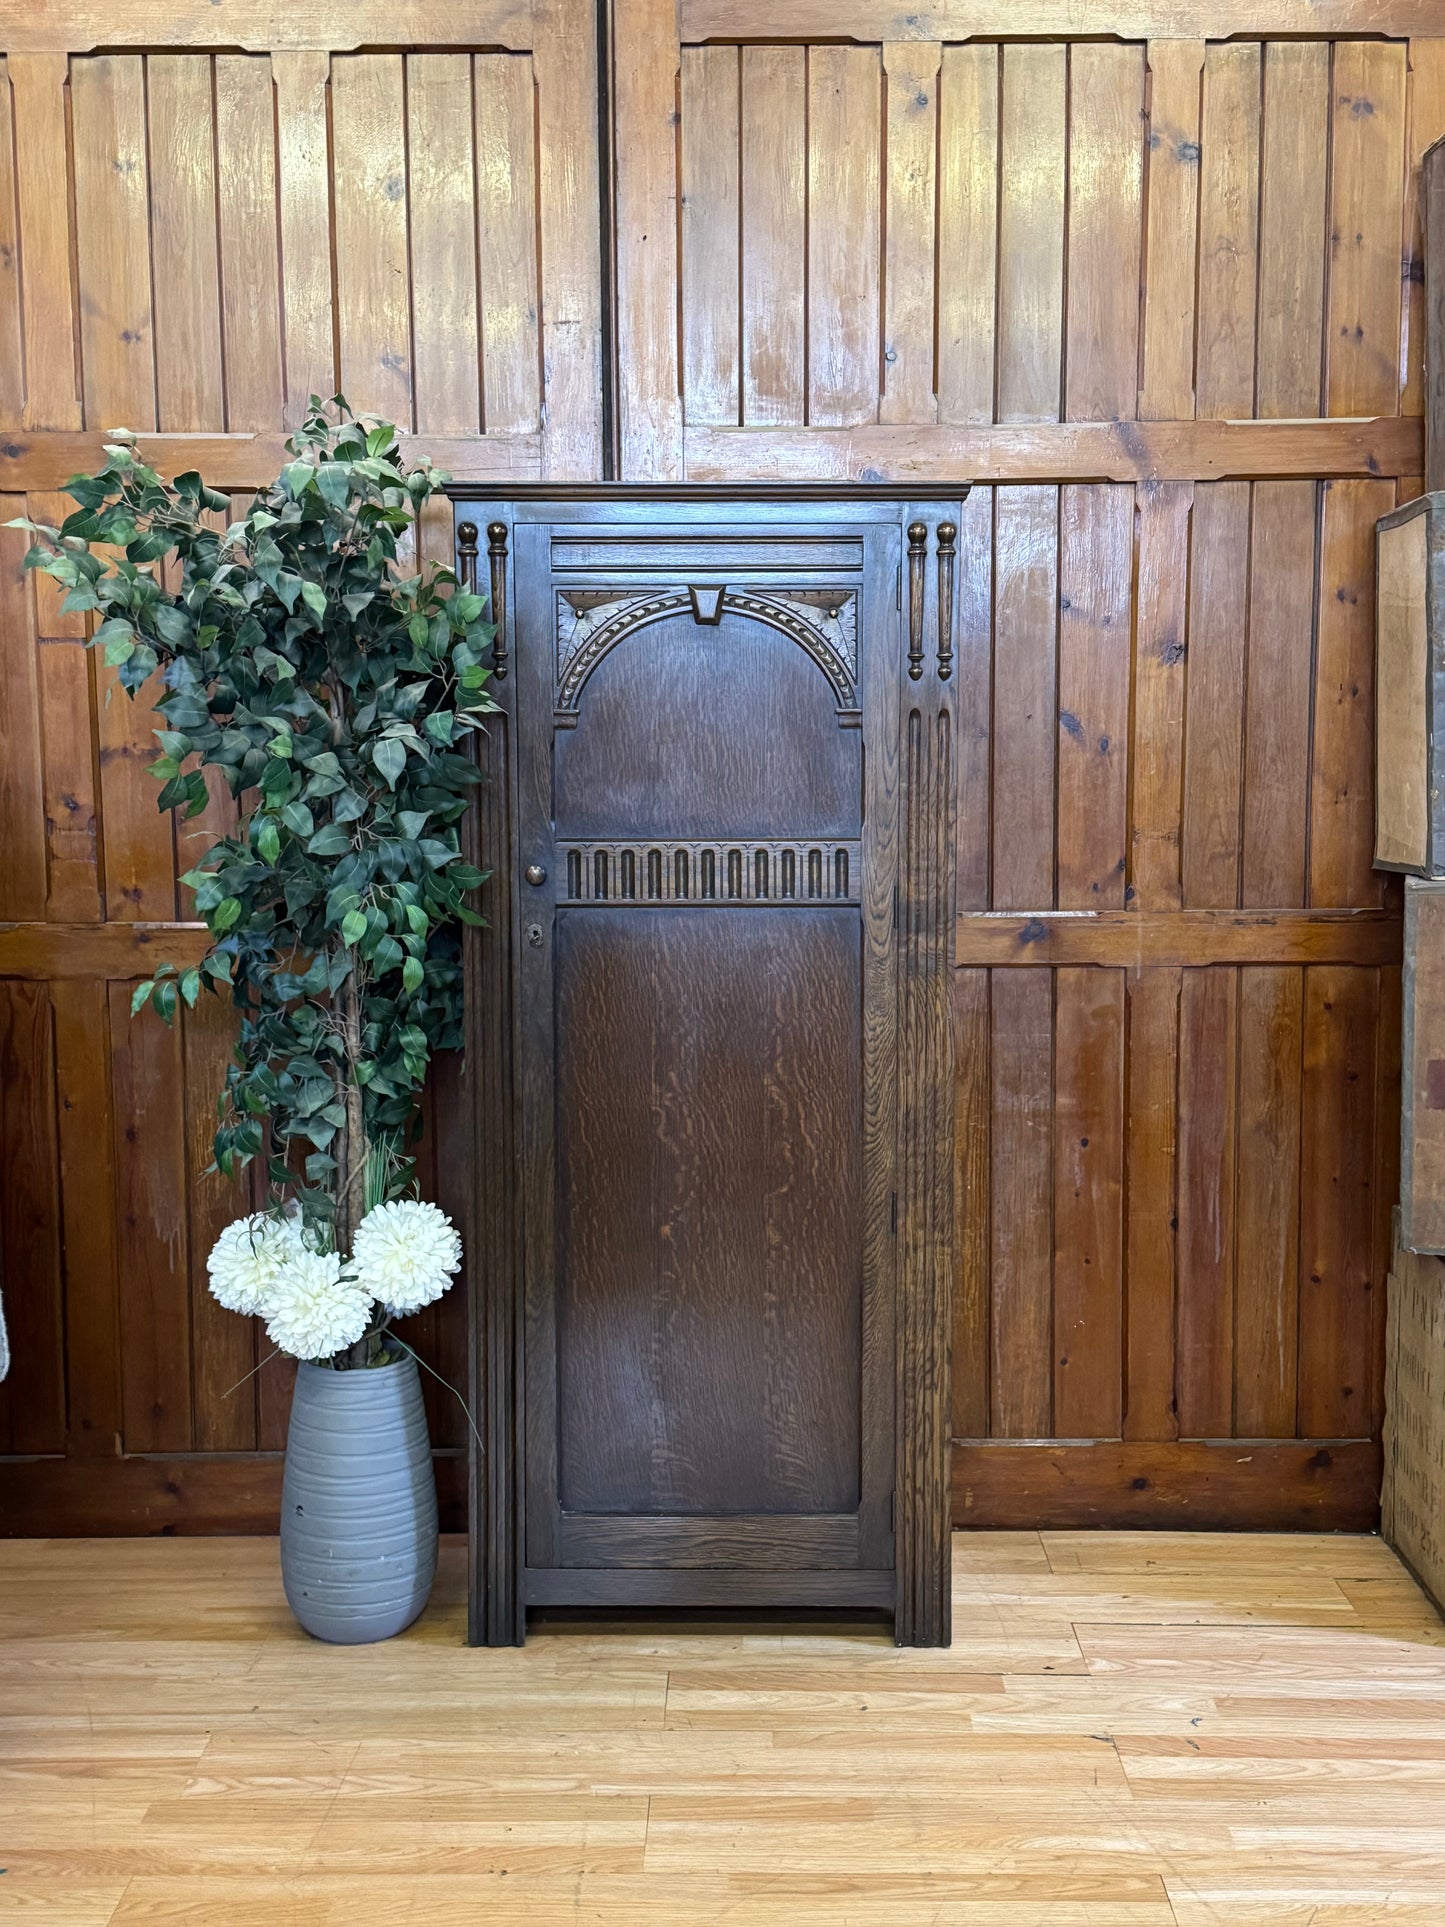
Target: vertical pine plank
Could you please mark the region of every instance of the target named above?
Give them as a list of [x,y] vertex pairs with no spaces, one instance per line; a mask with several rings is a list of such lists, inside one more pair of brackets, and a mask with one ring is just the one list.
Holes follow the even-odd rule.
[[893,423],[933,422],[938,418],[934,365],[936,283],[935,262],[937,193],[938,87],[942,48],[936,41],[885,42],[883,53],[887,107],[886,130],[885,307],[883,331],[883,386],[879,419]]
[[57,1453],[65,1450],[64,1334],[58,1209],[59,1179],[51,1009],[47,986],[25,982],[0,982],[0,1275],[13,1360],[10,1376],[0,1388],[0,1452]]
[[[1166,967],[1144,971],[1129,983],[1126,1088],[1127,1176],[1124,1437],[1139,1440],[1167,1440],[1177,1436],[1176,1370],[1177,1136],[1181,971]],[[1135,637],[1130,901],[1141,910],[1175,909],[1181,900],[1181,834],[1188,552],[1192,484],[1144,484],[1138,491],[1137,619]]]
[[483,346],[483,419],[487,431],[535,430],[543,413],[540,370],[537,217],[533,78],[530,59],[517,55],[481,55],[474,62],[478,238]]
[[190,1290],[188,1271],[181,1034],[147,1013],[133,1023],[129,1017],[130,984],[108,985],[120,1299],[120,1324],[125,1446],[128,1451],[187,1451],[192,1448]]
[[1249,549],[1250,486],[1246,481],[1195,486],[1191,556],[1182,861],[1184,907],[1234,907],[1239,898],[1241,784],[1243,779],[1245,666],[1249,616],[1247,571],[1241,564]]
[[[438,1061],[433,1090],[438,1167],[437,1200],[458,1227],[466,1225],[470,1194],[482,1179],[478,1164],[465,1062],[460,1052],[447,1052]],[[434,1368],[449,1386],[465,1394],[468,1370],[468,1327],[466,1278],[464,1273],[438,1305]],[[440,1446],[463,1450],[469,1443],[466,1417],[458,1398],[438,1385],[442,1405],[433,1441]],[[471,1155],[449,1155],[449,1147],[467,1143]]]
[[997,411],[1000,421],[1053,421],[1059,419],[1063,333],[1066,51],[1063,45],[1012,42],[1003,48],[1000,162]]
[[999,48],[991,43],[944,47],[940,69],[938,229],[938,399],[940,420],[952,423],[989,423],[994,417],[998,201]]
[[1138,412],[1143,420],[1189,419],[1194,413],[1196,250],[1200,192],[1201,127],[1200,79],[1205,50],[1201,40],[1170,39],[1149,41],[1147,276],[1144,297],[1142,360]]
[[1233,1430],[1234,1278],[1236,1143],[1237,971],[1219,966],[1182,972],[1179,1050],[1177,1363],[1179,1431],[1185,1437],[1223,1438]]
[[18,209],[14,168],[15,134],[10,83],[6,63],[0,58],[0,427],[19,428],[24,410],[23,354]]
[[1240,1437],[1295,1437],[1299,1306],[1299,1188],[1303,971],[1292,967],[1247,968],[1240,973],[1238,1025],[1235,1353],[1235,1432]]
[[1301,1172],[1300,1326],[1298,1425],[1301,1437],[1350,1438],[1370,1435],[1372,1397],[1374,1252],[1374,1157],[1375,1053],[1378,1028],[1378,972],[1341,967],[1316,967],[1305,972]]
[[808,69],[808,317],[809,423],[817,427],[851,425],[876,419],[878,410],[880,305],[880,149],[882,102],[880,56],[868,48],[825,46],[810,49]]
[[270,64],[275,88],[278,198],[281,245],[281,282],[284,319],[285,425],[291,429],[303,420],[310,394],[327,399],[338,386],[333,334],[332,228],[328,152],[328,104],[330,56],[323,51],[273,52]]
[[681,130],[683,395],[686,421],[731,425],[739,421],[740,180],[739,121],[740,58],[736,47],[685,48],[681,55]]
[[1370,1427],[1372,1436],[1379,1433],[1384,1415],[1386,1283],[1393,1256],[1394,1209],[1400,1194],[1400,1123],[1402,1067],[1401,1011],[1402,971],[1397,965],[1378,971],[1377,1007],[1378,1023],[1375,1065],[1373,1172],[1374,1188],[1370,1296],[1371,1302]]
[[1118,1437],[1122,1419],[1122,1377],[1125,979],[1122,971],[1067,967],[1056,972],[1053,1261],[1053,1424],[1057,1437]]
[[1205,55],[1199,223],[1198,329],[1196,355],[1196,410],[1200,418],[1242,418],[1254,413],[1255,341],[1260,205],[1260,123],[1261,59],[1258,42],[1211,44]]
[[1445,133],[1445,39],[1412,39],[1408,45],[1406,173],[1403,212],[1404,301],[1402,305],[1398,413],[1424,415],[1425,302],[1424,297],[1424,239],[1421,215],[1420,174],[1423,153]]
[[741,52],[742,340],[742,420],[749,425],[801,425],[805,419],[806,126],[806,52],[799,47],[744,47]]
[[1058,760],[1058,906],[1067,909],[1116,909],[1124,906],[1128,833],[1127,810],[1131,617],[1135,497],[1132,487],[1100,484],[1067,486],[1060,492]]
[[[45,916],[52,921],[96,921],[102,917],[98,860],[96,759],[91,663],[83,641],[86,616],[62,610],[58,585],[34,573],[29,579],[38,645],[37,667],[42,747],[41,796],[46,844],[47,888]],[[75,505],[67,496],[35,493],[27,498],[30,519],[57,527]]]
[[158,425],[162,431],[225,430],[211,60],[208,56],[152,54],[147,61],[152,256],[154,268],[155,341]]
[[[1133,419],[1137,396],[1143,137],[1144,67],[1138,46],[1082,42],[1070,51],[1068,156],[1067,332],[1065,366],[1065,416],[1070,420]],[[1151,195],[1157,159],[1151,156]]]
[[990,1435],[1008,1438],[1040,1438],[1052,1435],[1051,1347],[1053,1327],[1051,1260],[1054,1240],[1048,1201],[1052,1196],[1052,1058],[1053,996],[1050,970],[1020,968],[995,970],[992,981],[990,1164]]
[[10,54],[5,65],[12,94],[20,250],[23,263],[22,294],[25,355],[25,398],[22,425],[27,429],[75,429],[83,425],[75,335],[77,308],[69,194],[56,191],[70,180],[67,127],[68,57],[63,53]]
[[958,591],[955,684],[955,728],[957,740],[956,855],[956,904],[959,911],[990,907],[991,833],[991,719],[993,623],[993,490],[976,486],[964,501],[959,524],[957,577]]
[[341,388],[354,408],[379,414],[405,431],[413,426],[413,364],[409,304],[408,187],[402,55],[336,56],[331,71],[336,266]]
[[121,1450],[122,1407],[119,1320],[120,1301],[114,1149],[112,1132],[111,1045],[108,985],[90,980],[64,979],[53,984],[61,1216],[65,1275],[68,1448],[76,1457],[112,1457]]
[[1330,47],[1328,42],[1269,42],[1265,49],[1261,175],[1256,414],[1264,419],[1319,415],[1326,229],[1326,196]]
[[[34,603],[22,565],[29,543],[23,531],[0,527],[0,747],[0,919],[44,918],[47,894],[47,848],[44,815],[38,655],[34,624]],[[26,513],[25,497],[0,495],[0,525]]]
[[473,175],[473,116],[472,61],[463,54],[410,54],[406,60],[406,116],[411,228],[412,325],[414,340],[416,426],[421,432],[476,433],[481,426],[480,353],[477,293],[477,227]]
[[1178,908],[1181,896],[1181,833],[1188,562],[1192,483],[1145,484],[1138,488],[1138,577],[1134,669],[1133,762],[1131,778],[1131,824],[1130,901],[1145,910]]
[[181,1019],[182,1106],[184,1129],[184,1175],[195,1449],[202,1451],[254,1451],[256,1442],[254,1383],[247,1379],[256,1361],[256,1324],[222,1308],[209,1293],[206,1266],[210,1250],[223,1228],[249,1207],[248,1187],[235,1185],[211,1169],[217,1105],[236,1033],[237,1019],[228,998],[205,995]]
[[993,907],[1034,910],[1051,907],[1054,901],[1058,586],[1058,491],[1050,487],[998,488],[995,515],[995,626],[993,728]]
[[954,1157],[954,1276],[951,1393],[952,1432],[956,1438],[985,1438],[989,1431],[990,1293],[991,1226],[990,1221],[990,1020],[988,971],[964,968],[953,973],[953,1027],[955,1078]]
[[1315,564],[1316,485],[1312,482],[1260,482],[1254,488],[1250,591],[1250,634],[1247,670],[1241,901],[1246,907],[1299,905],[1304,902],[1306,826],[1309,785],[1309,722]]
[[543,426],[544,475],[551,480],[598,478],[602,473],[601,261],[597,218],[599,194],[596,110],[598,79],[595,37],[577,32],[575,0],[533,0],[533,56],[537,108],[537,225],[540,258],[546,264],[541,326],[545,382]]
[[218,55],[215,60],[217,173],[217,206],[221,256],[221,299],[224,345],[226,424],[230,431],[276,429],[283,421],[284,400],[276,169],[277,135],[271,68],[265,56]]
[[[90,56],[73,62],[71,84],[74,130],[76,213],[86,420],[90,427],[155,428],[156,400],[152,332],[147,141],[143,63],[137,55]],[[113,671],[101,671],[98,716],[100,786],[106,915],[117,920],[164,920],[175,915],[174,848],[171,819],[156,812],[157,786],[145,771],[155,755],[151,685],[132,701],[116,687]]]
[[1374,654],[1375,520],[1393,506],[1393,487],[1387,482],[1339,481],[1322,483],[1322,522],[1310,781],[1309,903],[1324,907],[1370,905],[1380,902],[1383,878],[1373,870]]
[[616,116],[618,128],[627,129],[616,154],[616,285],[621,474],[627,480],[667,481],[682,474],[682,413],[678,319],[677,97],[680,55],[675,0],[617,0],[614,7]]
[[160,785],[147,771],[159,752],[153,733],[160,720],[152,706],[162,687],[157,675],[132,698],[120,687],[114,671],[97,663],[100,792],[106,917],[118,921],[168,921],[176,916],[176,883],[177,865],[174,814],[157,810]]
[[1405,147],[1406,48],[1397,42],[1342,40],[1334,44],[1331,108],[1328,310],[1326,322],[1326,412],[1332,415],[1373,415],[1394,413],[1398,398],[1402,291],[1401,248]]
[[1178,1436],[1176,1389],[1176,1316],[1178,1067],[1182,971],[1168,968],[1146,970],[1129,981],[1126,1122],[1127,1134],[1126,1381],[1123,1437],[1135,1440],[1168,1440]]
[[156,428],[156,400],[152,314],[144,66],[140,55],[95,55],[73,61],[71,73],[76,225],[86,426],[102,430],[122,426],[135,430]]

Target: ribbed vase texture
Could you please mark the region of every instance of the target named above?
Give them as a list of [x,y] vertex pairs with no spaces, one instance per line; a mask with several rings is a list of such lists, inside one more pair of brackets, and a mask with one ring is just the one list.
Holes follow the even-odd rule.
[[409,1625],[425,1607],[435,1575],[438,1541],[437,1501],[427,1425],[416,1363],[407,1355],[385,1368],[338,1371],[301,1362],[298,1368],[285,1459],[280,1540],[282,1575],[287,1600],[300,1624],[314,1636],[335,1643],[367,1643],[391,1637]]

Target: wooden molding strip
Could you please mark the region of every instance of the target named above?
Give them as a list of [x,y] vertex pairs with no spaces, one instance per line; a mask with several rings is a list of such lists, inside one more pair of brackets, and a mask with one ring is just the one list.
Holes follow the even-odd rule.
[[[282,432],[235,434],[141,434],[138,446],[142,459],[167,478],[190,469],[198,470],[209,484],[224,490],[256,489],[272,481],[288,458]],[[404,454],[413,459],[425,456],[458,481],[502,485],[541,479],[541,438],[538,433],[500,432],[484,435],[402,435],[397,439]],[[97,469],[113,430],[24,433],[0,430],[0,491],[14,493],[60,489],[72,475]]]
[[791,0],[782,12],[774,0],[680,0],[681,38],[689,44],[707,40],[848,40],[871,43],[912,40],[955,42],[994,37],[1055,39],[1084,36],[1142,40],[1206,38],[1367,35],[1437,37],[1441,29],[1437,0],[1218,0],[1181,0],[1167,7],[1158,0],[1123,0],[1116,6],[1101,0],[1033,0],[1022,8],[1013,0],[936,0],[913,6],[906,0]]
[[953,1440],[952,1515],[955,1528],[1022,1530],[1090,1528],[1132,1529],[1374,1531],[1378,1523],[1383,1450],[1378,1440],[1339,1441],[973,1441]]
[[1075,481],[1206,481],[1236,478],[1389,477],[1420,474],[1423,463],[1423,423],[1415,416],[1267,421],[1123,421],[979,426],[869,425],[845,429],[689,427],[683,436],[688,479],[789,483],[809,481],[923,483],[957,478],[980,482]]
[[474,0],[462,13],[448,0],[409,0],[400,8],[391,0],[260,0],[152,0],[67,0],[65,5],[35,5],[32,0],[0,0],[0,46],[7,52],[86,52],[93,48],[228,49],[263,52],[286,49],[350,51],[363,47],[404,47],[528,50],[533,44],[532,0]]
[[[160,1456],[0,1458],[0,1537],[73,1536],[137,1536],[183,1534],[273,1534],[278,1530],[283,1464],[281,1453],[257,1453]],[[442,1530],[465,1530],[467,1471],[466,1460],[455,1449],[433,1452]]]
[[[952,1441],[952,1515],[955,1528],[1026,1530],[1101,1527],[1135,1529],[1372,1531],[1378,1522],[1382,1448],[1375,1440],[1317,1441],[1037,1442]],[[275,1532],[279,1515],[282,1455],[259,1452],[248,1454],[0,1459],[0,1537]],[[453,1451],[434,1454],[443,1530],[465,1527],[466,1460]]]
[[1137,970],[1150,967],[1225,965],[1337,964],[1371,967],[1398,965],[1402,959],[1403,927],[1401,914],[1393,910],[1207,910],[1076,912],[963,912],[955,919],[955,964],[970,967],[1093,965]]
[[39,980],[75,979],[121,981],[147,976],[165,961],[183,967],[198,962],[210,945],[209,933],[202,923],[113,922],[74,924],[30,922],[0,924],[0,977]]

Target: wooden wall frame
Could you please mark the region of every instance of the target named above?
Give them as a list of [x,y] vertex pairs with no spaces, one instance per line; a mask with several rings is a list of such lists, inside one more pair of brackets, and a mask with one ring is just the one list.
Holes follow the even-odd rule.
[[[899,1643],[940,1644],[949,1640],[949,1336],[952,1263],[952,1053],[949,1005],[952,930],[954,551],[961,488],[940,503],[896,490],[616,487],[529,490],[499,503],[456,488],[460,571],[489,590],[501,615],[496,691],[504,708],[484,738],[479,857],[491,874],[489,928],[471,942],[467,1022],[478,1141],[491,1148],[473,1226],[472,1392],[483,1444],[473,1455],[471,1641],[493,1645],[522,1642],[529,1603],[889,1605]],[[528,997],[553,1011],[555,991],[537,989],[530,943],[542,945],[564,889],[535,860],[556,804],[524,732],[552,731],[551,702],[566,700],[566,677],[554,688],[553,642],[517,573],[528,537],[571,522],[565,535],[600,540],[664,528],[667,542],[711,541],[722,517],[727,538],[779,541],[789,522],[825,515],[827,529],[876,530],[896,548],[897,577],[860,576],[857,669],[867,761],[859,910],[864,982],[893,989],[864,991],[864,1053],[883,1081],[865,1085],[860,1129],[886,1150],[887,1167],[864,1163],[863,1277],[891,1278],[885,1484],[870,1501],[865,1467],[860,1518],[887,1553],[857,1555],[868,1571],[822,1555],[812,1571],[784,1571],[785,1552],[742,1552],[730,1566],[724,1532],[672,1563],[630,1552],[611,1567],[566,1571],[529,1562],[527,1508],[539,1485],[527,1454],[556,1452],[528,1407],[535,1292],[553,1290],[550,1253],[552,1100],[523,1094],[539,1070]],[[686,564],[722,595],[727,565]],[[666,1521],[616,1519],[614,1539]],[[883,1419],[869,1414],[865,1359],[863,1440]],[[560,875],[559,852],[547,845],[547,865]]]

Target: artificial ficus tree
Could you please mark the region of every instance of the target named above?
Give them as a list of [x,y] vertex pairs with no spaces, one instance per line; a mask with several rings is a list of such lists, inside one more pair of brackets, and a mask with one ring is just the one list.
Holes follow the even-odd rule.
[[403,1190],[411,1174],[405,1151],[432,1052],[461,1044],[460,923],[483,921],[469,899],[485,878],[464,859],[459,828],[477,772],[466,739],[492,705],[485,688],[493,633],[484,602],[444,566],[414,563],[422,509],[446,478],[426,464],[404,466],[392,425],[354,418],[339,395],[327,409],[314,399],[278,479],[228,526],[229,501],[192,471],[168,483],[140,460],[133,437],[117,431],[100,471],[67,484],[77,507],[58,530],[33,524],[28,562],[65,586],[65,609],[95,612],[94,642],[133,698],[159,670],[159,808],[197,816],[208,804],[206,769],[219,770],[240,807],[236,831],[216,840],[184,878],[212,940],[197,968],[163,968],[135,991],[133,1011],[148,1003],[168,1022],[204,990],[230,994],[240,1013],[238,1042],[218,1108],[215,1162],[229,1176],[262,1157],[273,1200],[295,1200],[313,1233],[346,1249],[368,1207]]

